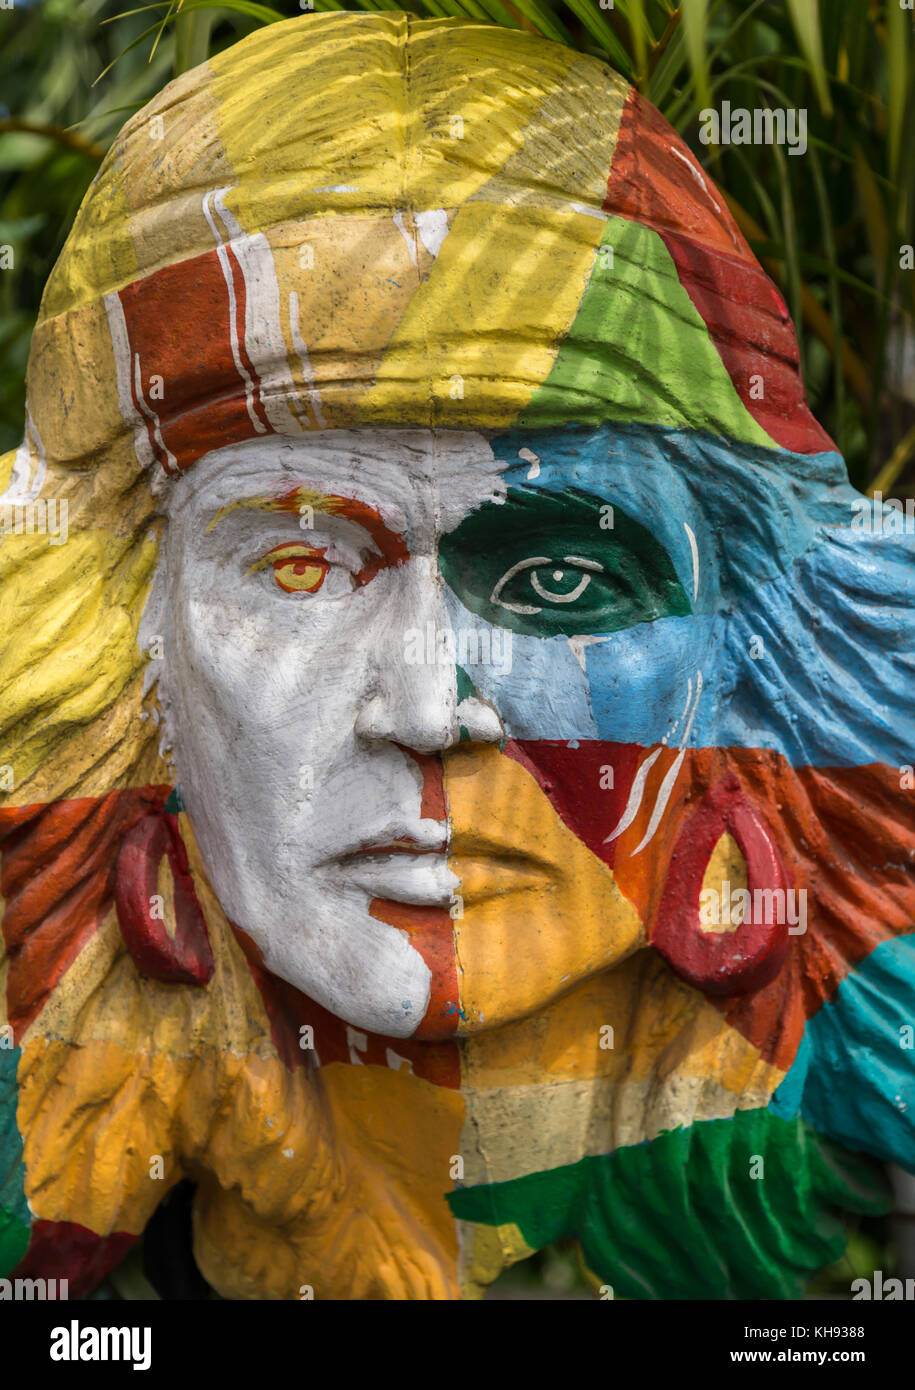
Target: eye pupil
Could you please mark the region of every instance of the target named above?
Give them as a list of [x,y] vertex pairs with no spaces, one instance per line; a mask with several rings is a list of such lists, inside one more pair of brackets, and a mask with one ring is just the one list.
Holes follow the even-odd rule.
[[564,576],[564,570],[558,569],[553,571],[553,577],[554,581],[561,581]]
[[327,572],[327,566],[324,562],[308,557],[279,559],[274,565],[274,576],[279,586],[286,592],[315,592],[321,588]]

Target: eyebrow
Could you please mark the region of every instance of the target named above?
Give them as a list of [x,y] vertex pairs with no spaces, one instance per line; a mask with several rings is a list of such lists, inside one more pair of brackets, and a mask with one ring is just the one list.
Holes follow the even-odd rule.
[[236,508],[249,508],[262,511],[302,515],[306,507],[326,515],[339,516],[359,526],[368,533],[380,552],[379,562],[375,569],[403,563],[409,558],[409,551],[404,536],[390,528],[375,508],[360,500],[327,493],[304,486],[297,486],[284,493],[256,495],[237,499],[220,507],[209,520],[206,530],[210,532]]

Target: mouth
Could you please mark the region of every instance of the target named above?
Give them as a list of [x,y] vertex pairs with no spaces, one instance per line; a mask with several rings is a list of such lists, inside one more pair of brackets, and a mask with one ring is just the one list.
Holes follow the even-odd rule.
[[447,827],[436,824],[428,830],[360,841],[323,862],[320,867],[336,879],[365,891],[370,897],[408,904],[449,909],[458,901],[479,900],[529,887],[542,886],[548,867],[535,858],[481,838],[465,848],[448,845]]
[[449,868],[447,854],[443,845],[435,848],[418,845],[407,836],[387,843],[363,845],[326,862],[325,868],[336,878],[363,890],[371,897],[420,906],[450,908],[458,889],[458,878]]

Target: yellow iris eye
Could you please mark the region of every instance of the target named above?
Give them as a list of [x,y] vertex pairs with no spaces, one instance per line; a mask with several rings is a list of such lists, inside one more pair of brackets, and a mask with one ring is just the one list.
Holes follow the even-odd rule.
[[299,559],[274,560],[273,566],[274,576],[278,585],[286,592],[316,592],[321,588],[327,573],[327,564],[323,562],[316,563],[311,559]]
[[279,588],[288,593],[316,593],[322,586],[329,569],[329,563],[323,557],[323,551],[296,544],[287,544],[275,548],[255,562],[248,570],[248,574],[264,569],[268,566],[272,566],[274,578]]

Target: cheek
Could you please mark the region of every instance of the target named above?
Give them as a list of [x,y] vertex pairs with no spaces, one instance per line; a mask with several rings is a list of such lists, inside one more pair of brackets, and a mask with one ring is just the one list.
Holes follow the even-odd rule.
[[698,714],[699,686],[704,685],[708,699],[708,674],[712,659],[712,622],[701,617],[662,619],[611,635],[584,648],[593,715],[599,738],[649,747],[667,738],[674,747],[680,743],[695,708]]
[[[181,688],[204,700],[208,707],[236,717],[241,724],[256,723],[265,702],[271,704],[280,699],[293,699],[306,682],[305,671],[313,678],[320,668],[321,635],[314,636],[303,624],[297,629],[286,614],[261,589],[241,596],[199,583],[192,586],[178,586],[174,595],[175,651]],[[290,606],[300,601],[289,599]]]
[[[639,913],[620,891],[611,870],[579,832],[576,815],[587,823],[604,813],[605,794],[598,791],[600,755],[585,749],[590,765],[560,744],[507,744],[504,750],[464,744],[444,754],[444,781],[451,827],[449,866],[458,878],[461,913],[455,922],[463,1021],[457,1030],[463,1034],[521,1017],[562,994],[579,981],[622,960],[645,943]],[[495,861],[485,851],[491,845],[501,846]],[[534,856],[537,868],[523,867],[527,856]]]

